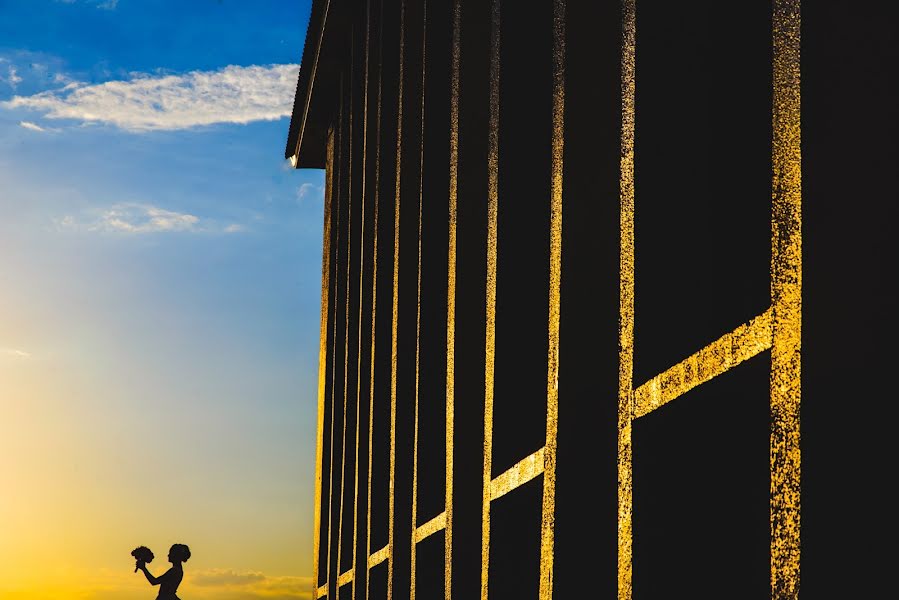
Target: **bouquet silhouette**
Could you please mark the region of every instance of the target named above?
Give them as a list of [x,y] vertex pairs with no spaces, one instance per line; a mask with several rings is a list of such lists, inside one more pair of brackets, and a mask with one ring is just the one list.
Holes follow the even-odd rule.
[[144,546],[139,546],[132,551],[131,554],[136,560],[138,564],[136,564],[135,568],[135,572],[137,571],[141,563],[149,563],[153,561],[154,555],[150,549]]

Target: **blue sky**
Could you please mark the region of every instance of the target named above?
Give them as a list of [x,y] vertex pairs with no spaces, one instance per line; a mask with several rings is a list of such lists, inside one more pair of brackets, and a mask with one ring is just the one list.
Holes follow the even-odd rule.
[[[130,549],[148,544],[163,561],[169,543],[187,542],[195,553],[187,568],[191,596],[239,600],[260,597],[306,598],[311,565],[311,531],[321,259],[323,172],[290,169],[283,156],[310,2],[214,0],[0,0],[0,441],[0,470],[15,493],[0,502],[0,530],[7,532],[0,540],[0,590],[7,598],[127,598],[147,596],[149,586],[131,572]],[[50,576],[45,562],[66,549]]]

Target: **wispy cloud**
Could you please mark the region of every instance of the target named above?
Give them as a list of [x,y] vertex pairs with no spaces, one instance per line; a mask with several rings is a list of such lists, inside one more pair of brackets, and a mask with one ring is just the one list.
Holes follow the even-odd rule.
[[22,77],[18,76],[16,67],[9,66],[9,73],[8,80],[11,86],[14,88],[21,82],[24,81]]
[[35,123],[28,121],[20,121],[19,124],[22,127],[26,129],[38,132],[55,132],[59,130],[52,128],[46,128],[39,125]]
[[131,79],[90,85],[73,82],[60,89],[42,92],[29,96],[16,96],[0,105],[6,108],[24,108],[43,112],[47,118],[76,120],[85,123],[106,123],[131,132],[186,129],[219,123],[247,123],[260,120],[275,120],[290,115],[298,70],[296,63],[264,66],[230,66],[214,71],[195,71],[180,75],[155,76],[141,73],[134,74]]
[[0,99],[6,100],[15,95],[28,96],[52,88],[57,89],[72,81],[72,74],[66,72],[67,62],[58,56],[44,52],[21,49],[0,48]]
[[202,586],[237,585],[244,586],[254,584],[267,579],[264,574],[257,572],[248,572],[242,573],[227,569],[211,569],[199,573],[192,578],[194,585]]
[[19,349],[13,348],[0,347],[0,354],[10,357],[20,359],[29,359],[33,356],[28,352]]
[[[110,10],[114,10],[117,6],[119,0],[85,0],[85,4],[91,4],[95,5],[99,9]],[[74,4],[78,0],[58,0],[56,1],[65,4]]]
[[233,223],[225,225],[208,218],[202,218],[193,214],[171,210],[148,204],[134,202],[116,203],[103,210],[95,211],[86,218],[77,218],[73,215],[67,215],[56,222],[59,229],[66,230],[128,234],[177,233],[238,233],[247,230],[242,224]]
[[201,588],[212,593],[214,589],[216,598],[274,599],[295,600],[306,600],[312,598],[312,578],[296,576],[273,576],[254,571],[242,572],[226,569],[210,569],[192,575],[186,583],[192,586],[196,590]]
[[[16,67],[12,65],[7,65],[7,77],[0,76],[0,81],[4,82],[10,87],[14,90],[17,88],[18,84],[22,82],[23,78],[19,76],[18,71]],[[7,62],[5,59],[3,62]]]
[[88,220],[79,220],[70,214],[59,220],[59,225],[66,229],[107,232],[128,233],[132,234],[166,232],[188,232],[197,230],[200,223],[200,218],[191,214],[167,210],[151,205],[135,203],[118,203],[103,211],[97,216]]
[[308,182],[302,184],[297,190],[297,199],[300,201],[304,201],[310,199],[321,199],[323,192],[323,186],[313,184]]
[[132,233],[175,232],[196,230],[200,220],[198,216],[162,209],[151,205],[131,204],[118,204],[103,213],[99,219],[89,227],[93,230]]

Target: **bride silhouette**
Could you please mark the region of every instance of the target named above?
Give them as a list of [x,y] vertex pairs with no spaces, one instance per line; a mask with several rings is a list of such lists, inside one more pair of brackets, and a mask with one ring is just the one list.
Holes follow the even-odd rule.
[[148,570],[145,563],[139,560],[136,561],[136,568],[142,570],[147,579],[151,585],[159,585],[160,589],[156,600],[179,600],[176,594],[177,589],[181,582],[183,577],[183,570],[182,563],[187,561],[191,555],[190,550],[186,544],[175,543],[171,547],[168,554],[168,560],[173,566],[167,570],[164,574],[158,577],[153,576]]

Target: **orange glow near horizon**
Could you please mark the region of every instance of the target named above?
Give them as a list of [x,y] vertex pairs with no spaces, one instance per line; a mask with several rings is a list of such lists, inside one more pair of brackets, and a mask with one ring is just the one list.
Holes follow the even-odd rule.
[[[306,599],[311,597],[311,527],[305,509],[311,513],[311,457],[306,465],[285,443],[301,443],[315,425],[297,422],[294,413],[282,413],[283,425],[253,409],[247,395],[222,389],[225,385],[206,355],[186,361],[178,352],[167,356],[153,350],[178,346],[178,336],[137,331],[141,326],[126,322],[127,333],[114,331],[103,311],[47,300],[67,294],[38,294],[37,274],[0,300],[0,570],[0,597],[4,600],[126,600],[152,597],[155,591],[134,567],[131,549],[147,544],[157,556],[148,569],[157,576],[167,570],[166,553],[172,543],[187,543],[192,550],[179,596],[240,600],[267,597]],[[244,377],[269,378],[274,372],[263,367],[258,375],[247,372]],[[73,284],[61,273],[55,285],[63,289]],[[117,336],[134,341],[121,344]]]

